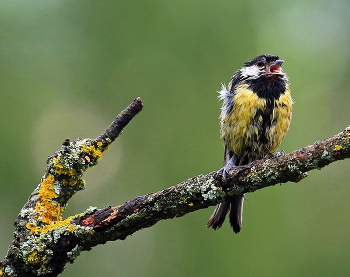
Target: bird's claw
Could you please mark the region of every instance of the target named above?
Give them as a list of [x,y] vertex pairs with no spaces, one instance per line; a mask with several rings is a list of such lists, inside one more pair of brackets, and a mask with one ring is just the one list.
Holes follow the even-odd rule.
[[222,179],[221,180],[225,183],[227,183],[228,175],[230,174],[228,173],[234,166],[235,168],[235,165],[231,158],[226,165],[224,167],[217,171],[217,175],[222,176]]

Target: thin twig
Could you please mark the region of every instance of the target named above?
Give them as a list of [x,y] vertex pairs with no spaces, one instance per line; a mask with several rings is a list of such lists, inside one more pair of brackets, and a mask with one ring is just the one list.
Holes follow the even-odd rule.
[[119,135],[122,131],[123,129],[133,118],[135,116],[142,110],[143,106],[143,105],[142,101],[140,97],[138,97],[125,109],[122,111],[110,125],[101,135],[96,138],[96,141],[103,141],[107,140],[114,141]]

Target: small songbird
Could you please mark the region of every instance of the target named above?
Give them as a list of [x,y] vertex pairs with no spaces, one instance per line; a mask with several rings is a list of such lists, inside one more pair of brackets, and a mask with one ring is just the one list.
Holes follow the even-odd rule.
[[[289,83],[288,77],[282,70],[281,66],[284,61],[279,59],[279,57],[274,55],[264,54],[253,59],[252,61],[245,63],[243,67],[234,73],[228,87],[223,85],[218,97],[223,101],[220,118],[220,126],[221,138],[225,147],[224,158],[224,176],[229,169],[233,166],[245,165],[255,160],[272,157],[277,148],[288,131],[291,120],[293,101],[290,94]],[[221,227],[227,214],[230,210],[230,224],[234,232],[237,233],[241,231],[244,194],[234,196],[217,205],[206,226],[215,230]]]

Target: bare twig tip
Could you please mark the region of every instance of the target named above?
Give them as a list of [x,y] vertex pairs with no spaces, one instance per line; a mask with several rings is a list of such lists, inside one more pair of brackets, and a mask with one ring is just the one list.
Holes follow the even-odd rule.
[[121,112],[110,125],[100,136],[96,138],[97,141],[101,141],[107,139],[107,138],[111,141],[107,144],[109,144],[115,140],[119,135],[127,124],[143,109],[143,105],[142,100],[140,97],[138,97],[134,99],[132,103]]

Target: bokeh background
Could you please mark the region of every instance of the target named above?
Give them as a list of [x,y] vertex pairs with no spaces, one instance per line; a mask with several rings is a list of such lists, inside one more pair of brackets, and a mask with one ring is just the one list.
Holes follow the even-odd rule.
[[[342,131],[349,124],[350,28],[350,1],[327,1],[297,0],[275,1],[167,1],[109,1],[1,0],[0,5],[0,37],[1,153],[0,176],[1,202],[0,248],[3,258],[12,239],[13,221],[44,173],[46,157],[59,149],[63,140],[98,136],[123,108],[140,95],[146,107],[127,127],[123,133],[104,155],[101,163],[86,174],[87,187],[70,201],[65,217],[81,212],[91,205],[101,208],[110,205],[118,205],[137,196],[167,188],[195,175],[208,173],[221,167],[223,150],[219,137],[218,117],[220,104],[216,95],[222,83],[228,83],[233,72],[245,62],[262,53],[276,54],[286,61],[283,67],[289,76],[295,101],[291,128],[281,147],[286,153]],[[350,218],[349,161],[343,161],[310,173],[308,178],[297,184],[290,183],[268,188],[247,195],[242,233],[234,235],[227,225],[215,232],[204,227],[214,207],[171,220],[163,221],[150,228],[138,232],[124,241],[111,242],[83,253],[61,276],[343,276],[347,276],[350,269]]]

